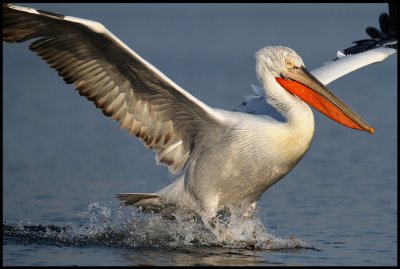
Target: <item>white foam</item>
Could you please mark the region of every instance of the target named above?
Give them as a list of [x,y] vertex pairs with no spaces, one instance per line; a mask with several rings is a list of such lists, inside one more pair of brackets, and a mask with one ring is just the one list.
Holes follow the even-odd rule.
[[234,249],[276,250],[302,248],[310,248],[309,244],[301,240],[293,238],[280,238],[268,233],[259,217],[255,215],[253,219],[244,220],[240,218],[240,210],[231,210],[229,214],[219,216],[214,229],[210,230],[203,223],[201,217],[187,214],[175,214],[175,218],[167,219],[158,214],[142,213],[131,207],[124,207],[112,208],[96,203],[89,203],[89,209],[79,215],[83,218],[81,224],[75,224],[71,227],[59,227],[52,225],[25,225],[21,222],[14,225],[3,225],[3,235],[8,236],[8,240],[21,240],[25,243],[40,244],[47,244],[61,246],[108,246],[122,248],[141,248],[145,247],[158,248],[170,248],[219,247]]

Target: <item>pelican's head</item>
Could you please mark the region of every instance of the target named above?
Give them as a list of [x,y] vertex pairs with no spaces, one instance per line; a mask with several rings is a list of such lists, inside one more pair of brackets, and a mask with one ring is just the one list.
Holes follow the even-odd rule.
[[370,126],[355,112],[341,100],[337,97],[322,83],[316,78],[306,69],[302,59],[295,51],[289,48],[280,46],[269,46],[262,49],[256,53],[257,65],[257,74],[260,80],[264,82],[268,82],[269,86],[278,91],[286,91],[296,97],[307,103],[331,119],[345,126],[355,129],[366,131],[373,134],[375,129]]
[[284,72],[293,65],[294,66],[304,66],[302,58],[293,50],[289,48],[281,46],[269,46],[260,50],[256,53],[257,65],[257,72],[258,76],[271,75],[275,77],[280,77],[282,72]]

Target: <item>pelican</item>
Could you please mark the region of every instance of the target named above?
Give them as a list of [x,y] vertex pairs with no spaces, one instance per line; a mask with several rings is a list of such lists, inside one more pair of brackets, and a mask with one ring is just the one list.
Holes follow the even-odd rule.
[[[10,4],[3,4],[3,41],[11,43],[35,39],[29,47],[59,73],[66,83],[73,84],[76,90],[90,101],[106,115],[119,122],[121,128],[140,139],[147,148],[155,151],[157,164],[165,164],[176,179],[173,183],[153,193],[121,193],[116,196],[125,204],[156,212],[171,208],[188,209],[211,218],[227,206],[246,208],[251,215],[261,194],[291,171],[309,149],[314,135],[314,118],[311,106],[331,119],[347,127],[373,134],[375,129],[325,86],[332,81],[348,73],[372,63],[382,61],[397,50],[397,39],[368,47],[361,41],[352,49],[339,52],[335,61],[309,72],[302,59],[293,49],[281,46],[267,46],[256,52],[256,73],[263,88],[253,87],[256,95],[246,97],[245,104],[234,112],[210,107],[183,89],[131,49],[98,22]],[[265,114],[268,104],[273,107],[284,117],[286,121],[279,121]]]

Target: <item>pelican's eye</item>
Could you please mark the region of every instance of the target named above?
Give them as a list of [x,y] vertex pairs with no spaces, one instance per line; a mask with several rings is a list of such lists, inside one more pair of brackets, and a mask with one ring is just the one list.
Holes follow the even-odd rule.
[[286,59],[285,62],[285,66],[290,69],[291,68],[295,67],[294,66],[294,63],[290,60]]

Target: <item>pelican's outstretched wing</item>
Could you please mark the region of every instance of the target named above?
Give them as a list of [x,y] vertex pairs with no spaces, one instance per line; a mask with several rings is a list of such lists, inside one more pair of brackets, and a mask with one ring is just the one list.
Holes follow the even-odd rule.
[[212,128],[218,128],[222,122],[220,117],[215,111],[185,91],[133,51],[106,29],[102,24],[92,21],[9,4],[3,4],[3,40],[7,42],[20,42],[32,39],[37,39],[30,45],[30,49],[34,51],[52,67],[56,69],[65,82],[74,84],[79,93],[91,101],[107,115],[118,121],[121,127],[142,140],[146,147],[157,151],[156,160],[161,163],[166,164],[172,173],[177,173],[182,170],[194,146]]
[[396,22],[397,14],[396,2],[389,3],[389,12],[390,16],[386,13],[382,13],[379,17],[380,30],[373,27],[366,27],[366,33],[373,39],[366,39],[355,41],[354,40],[355,46],[337,52],[337,56],[335,60],[331,61],[316,69],[312,70],[313,75],[317,77],[322,83],[327,84],[349,73],[373,63],[381,62],[391,55],[397,52],[397,26]]
[[[366,32],[373,39],[367,39],[355,41],[355,46],[337,52],[337,56],[335,60],[326,63],[322,66],[311,71],[316,78],[326,85],[339,78],[345,75],[370,64],[383,61],[389,56],[397,52],[397,9],[396,2],[389,3],[389,14],[383,13],[380,15],[379,20],[381,31],[373,27],[367,27]],[[255,114],[263,114],[267,111],[272,111],[266,103],[263,89],[252,86],[254,91],[255,95],[246,96],[244,103],[233,110]]]

